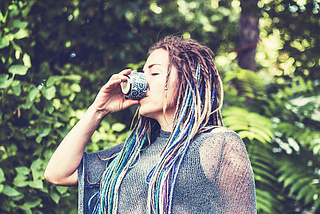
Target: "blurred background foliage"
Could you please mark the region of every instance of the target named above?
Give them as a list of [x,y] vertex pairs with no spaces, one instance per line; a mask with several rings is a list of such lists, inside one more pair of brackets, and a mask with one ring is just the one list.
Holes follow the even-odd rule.
[[[73,187],[61,187],[53,185],[44,180],[43,173],[50,156],[66,134],[85,112],[100,88],[112,74],[129,67],[137,69],[143,65],[149,46],[168,35],[182,35],[186,38],[193,38],[210,47],[216,54],[215,61],[224,81],[225,101],[223,113],[225,125],[238,132],[246,144],[255,175],[258,213],[320,213],[320,94],[320,33],[320,0],[205,0],[201,1],[183,0],[172,1],[138,0],[129,1],[119,0],[67,0],[63,1],[15,0],[2,0],[0,4],[0,106],[0,213],[77,213],[77,189]],[[92,138],[86,151],[91,152],[112,146],[124,140],[127,134],[135,107],[107,116]]]

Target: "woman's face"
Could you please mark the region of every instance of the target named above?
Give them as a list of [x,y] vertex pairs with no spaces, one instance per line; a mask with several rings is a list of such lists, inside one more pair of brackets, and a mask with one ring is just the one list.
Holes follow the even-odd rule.
[[151,53],[146,62],[143,69],[147,79],[148,85],[146,97],[140,100],[140,114],[147,117],[152,118],[158,121],[162,128],[162,123],[165,121],[172,123],[176,106],[176,99],[178,79],[178,73],[176,68],[172,67],[167,86],[167,105],[165,119],[163,113],[165,95],[165,86],[167,74],[168,72],[169,56],[167,51],[162,49],[157,49]]

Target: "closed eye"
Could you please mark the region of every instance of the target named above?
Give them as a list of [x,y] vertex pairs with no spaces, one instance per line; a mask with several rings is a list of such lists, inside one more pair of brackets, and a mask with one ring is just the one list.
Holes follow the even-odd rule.
[[161,73],[155,72],[154,72],[150,75],[155,76],[159,74]]

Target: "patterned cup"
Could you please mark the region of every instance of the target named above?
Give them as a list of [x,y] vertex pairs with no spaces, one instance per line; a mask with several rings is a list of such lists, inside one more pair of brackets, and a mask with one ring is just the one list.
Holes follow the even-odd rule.
[[147,86],[147,82],[145,74],[141,72],[134,72],[127,75],[127,81],[121,82],[121,87],[122,93],[126,95],[127,98],[138,100],[141,99],[146,96]]

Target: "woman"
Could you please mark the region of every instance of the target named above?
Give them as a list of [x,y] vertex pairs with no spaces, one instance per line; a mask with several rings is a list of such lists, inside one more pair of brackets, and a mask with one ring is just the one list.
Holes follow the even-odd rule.
[[[174,37],[167,37],[150,49],[149,56],[143,69],[147,79],[148,87],[146,96],[139,101],[128,99],[121,93],[120,84],[132,70],[125,70],[113,76],[102,88],[84,116],[61,143],[52,157],[45,172],[46,179],[55,184],[62,185],[70,185],[79,184],[79,213],[256,213],[255,185],[251,165],[244,145],[239,136],[234,132],[221,126],[222,87],[220,78],[213,61],[211,50],[195,41]],[[91,154],[84,153],[85,147],[91,136],[105,115],[125,109],[139,103],[139,117],[137,123],[127,140],[122,144],[106,150]]]

